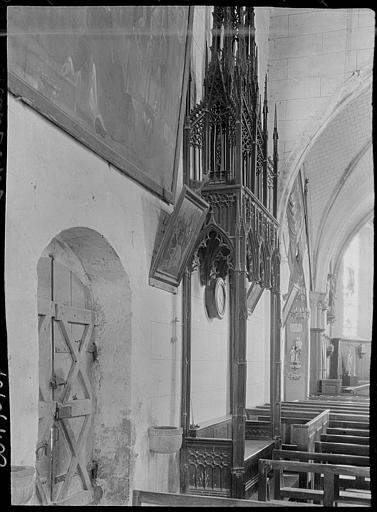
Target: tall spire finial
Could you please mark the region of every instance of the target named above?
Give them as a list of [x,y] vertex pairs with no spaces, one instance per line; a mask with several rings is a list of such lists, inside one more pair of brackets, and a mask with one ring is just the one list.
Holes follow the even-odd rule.
[[276,141],[278,138],[277,121],[277,107],[275,102],[274,120],[274,131],[273,135],[274,139],[274,141],[276,137]]
[[267,131],[267,117],[268,111],[267,92],[267,72],[265,76],[264,93],[264,101],[263,110],[264,130]]

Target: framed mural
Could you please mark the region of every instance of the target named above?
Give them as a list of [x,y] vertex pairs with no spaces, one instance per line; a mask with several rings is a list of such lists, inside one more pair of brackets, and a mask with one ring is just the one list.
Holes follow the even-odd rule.
[[203,225],[209,206],[204,200],[185,185],[184,185],[176,206],[168,221],[167,226],[158,249],[155,257],[152,261],[149,282],[151,285],[165,289],[169,291],[176,292],[200,231]]
[[9,6],[7,10],[9,90],[109,162],[168,202],[174,202],[178,161],[183,120],[193,8],[186,6],[149,6]]

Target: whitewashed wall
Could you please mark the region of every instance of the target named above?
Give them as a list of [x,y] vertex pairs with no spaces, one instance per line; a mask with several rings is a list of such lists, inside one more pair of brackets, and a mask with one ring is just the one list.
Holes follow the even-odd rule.
[[264,291],[259,301],[252,314],[248,316],[247,327],[247,352],[246,352],[247,366],[246,406],[251,407],[265,403],[270,401],[269,393],[270,375],[269,365],[270,345],[270,291]]
[[229,397],[229,334],[229,287],[227,283],[228,297],[224,319],[209,318],[206,311],[204,294],[206,288],[200,285],[198,271],[192,274],[192,300],[191,365],[191,421],[199,424],[204,421],[218,418],[230,412]]
[[[131,430],[128,434],[134,453],[134,466],[130,487],[177,491],[178,479],[178,461],[162,457],[157,463],[148,446],[147,427],[157,424],[180,425],[181,294],[174,295],[149,286],[148,277],[160,211],[172,211],[169,207],[21,102],[9,95],[8,163],[7,168],[6,271],[5,288],[10,380],[12,465],[34,465],[38,423],[38,341],[37,318],[37,261],[50,241],[63,230],[78,226],[90,228],[104,237],[117,254],[130,283],[132,350],[125,349],[126,340],[120,332],[114,350],[118,355],[113,366],[104,363],[103,378],[110,374],[117,375],[116,386],[107,390],[109,403],[115,399],[117,406],[107,409],[108,416],[105,421],[114,431],[108,442],[110,448],[125,427]],[[125,502],[124,489],[111,489],[111,481],[104,490],[103,503],[118,504]],[[127,367],[130,371],[130,380],[126,382]],[[131,402],[126,401],[125,396],[132,396]]]

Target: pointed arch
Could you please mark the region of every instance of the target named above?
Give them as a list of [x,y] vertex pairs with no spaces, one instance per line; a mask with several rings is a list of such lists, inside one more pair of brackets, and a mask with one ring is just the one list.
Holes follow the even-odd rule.
[[213,277],[219,277],[225,278],[231,269],[233,269],[234,255],[234,247],[232,242],[226,232],[214,221],[210,221],[202,230],[199,237],[194,250],[191,268],[193,270],[199,267],[200,271],[200,280],[202,285],[207,285]]

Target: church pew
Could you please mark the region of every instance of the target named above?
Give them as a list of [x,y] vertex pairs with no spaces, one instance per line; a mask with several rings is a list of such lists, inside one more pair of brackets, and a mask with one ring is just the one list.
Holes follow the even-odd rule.
[[[335,407],[346,407],[365,408],[369,408],[369,401],[364,400],[363,402],[358,401],[354,401],[350,399],[344,400],[337,399],[335,400],[326,398],[314,400],[310,398],[303,400],[284,401],[281,403],[290,404],[315,405],[322,404],[326,406],[331,405]],[[268,401],[267,403],[264,405],[268,405]]]
[[326,434],[327,432],[328,434],[343,435],[358,436],[365,437],[369,437],[369,428],[367,429],[353,429],[347,428],[327,428]]
[[[135,490],[134,489],[132,497],[132,506],[141,506],[145,505],[175,507],[266,507],[270,506],[275,507],[287,507],[287,501],[272,500],[267,502],[263,502],[255,500],[247,500],[231,498],[226,498],[211,496],[205,496],[181,494]],[[306,504],[298,503],[289,503],[289,506],[301,506]]]
[[341,428],[362,429],[369,429],[369,422],[361,421],[344,420],[336,419],[332,419],[330,418],[329,428]]
[[[320,406],[313,408],[309,408],[301,407],[301,404],[295,405],[296,404],[287,405],[281,404],[281,412],[287,415],[293,415],[298,412],[300,416],[309,418],[325,410],[329,409],[331,415],[334,415],[334,419],[344,420],[351,419],[354,421],[362,421],[369,422],[369,412],[363,411],[352,411],[335,409],[333,410],[329,407],[324,407]],[[269,412],[271,407],[264,405],[260,405],[253,408],[248,408],[246,413],[250,415],[256,416],[262,412]]]
[[354,455],[369,456],[369,445],[354,444],[348,443],[335,443],[320,441],[315,441],[315,451],[322,453],[328,453],[343,454]]
[[[305,400],[303,401],[283,401],[281,406],[299,406],[305,408],[314,408],[318,407],[350,410],[353,411],[369,411],[369,404],[358,404],[346,402],[322,401],[313,401]],[[266,402],[265,406],[269,406]]]
[[[328,427],[355,428],[365,429],[369,428],[369,414],[344,413],[334,412],[330,412]],[[303,411],[298,407],[295,409],[291,409],[281,408],[281,418],[287,418],[291,417],[312,419],[316,415],[320,414],[324,409],[319,408],[315,410]],[[257,419],[267,421],[269,420],[270,410],[268,406],[258,406],[260,407],[250,408],[246,412],[248,419],[254,420]]]
[[[365,505],[371,505],[370,493],[366,491],[353,492],[345,491],[339,489],[339,475],[368,478],[371,470],[367,467],[345,465],[325,464],[287,460],[275,460],[259,459],[259,466],[260,478],[258,490],[258,499],[262,501],[267,501],[268,497],[268,474],[272,469],[276,475],[278,469],[279,475],[276,486],[274,486],[274,498],[277,499],[285,498],[302,499],[309,501],[318,501],[322,502],[324,506],[334,506],[335,503],[344,502]],[[280,487],[280,475],[282,471],[293,471],[299,473],[318,473],[324,475],[323,486],[323,490],[319,489],[305,489],[290,487]]]
[[323,462],[340,465],[347,465],[369,467],[370,461],[369,456],[330,453],[301,451],[297,450],[274,449],[272,452],[272,459],[281,459],[306,461]]
[[343,402],[351,402],[360,403],[364,404],[369,402],[369,397],[367,396],[344,395],[343,395],[311,395],[308,400],[318,401],[322,401],[324,400],[338,402],[336,401]]
[[[274,449],[272,453],[272,460],[296,460],[306,462],[329,463],[339,465],[345,465],[369,467],[370,461],[369,457],[364,456],[341,454],[323,453],[300,451],[290,451]],[[366,490],[370,490],[370,482],[365,481],[358,478],[351,480],[348,478],[339,477],[339,486],[342,488],[354,488]],[[301,474],[299,476],[299,487],[307,487],[308,483],[308,474]],[[316,489],[320,489],[321,479],[321,475],[316,472],[314,479],[314,484]],[[274,485],[278,485],[275,479],[281,476],[278,470],[274,480]],[[278,496],[275,492],[273,496]]]
[[353,407],[339,406],[335,406],[331,404],[317,404],[319,405],[312,404],[308,405],[299,403],[298,405],[293,403],[289,404],[282,403],[281,408],[282,410],[286,409],[290,409],[306,411],[312,411],[330,409],[331,413],[332,412],[347,414],[356,414],[369,415],[369,407],[357,408]]
[[370,442],[369,437],[354,436],[348,435],[339,435],[326,433],[320,435],[320,439],[318,440],[333,443],[347,443],[356,444],[369,445]]

